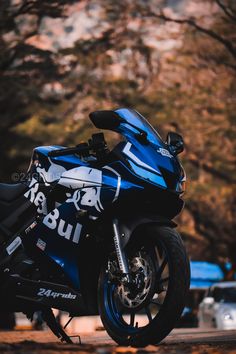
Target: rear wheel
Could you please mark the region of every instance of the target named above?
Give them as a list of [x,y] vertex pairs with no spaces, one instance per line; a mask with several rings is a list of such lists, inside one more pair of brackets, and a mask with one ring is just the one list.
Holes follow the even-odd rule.
[[144,346],[150,344],[157,344],[173,329],[176,322],[179,318],[184,307],[186,295],[189,287],[189,264],[183,243],[179,235],[175,230],[168,227],[161,227],[152,224],[144,225],[132,238],[126,248],[126,254],[129,265],[130,276],[132,279],[132,284],[121,278],[115,256],[110,254],[107,264],[102,269],[99,280],[99,292],[98,290],[100,315],[105,328],[110,336],[120,345]]

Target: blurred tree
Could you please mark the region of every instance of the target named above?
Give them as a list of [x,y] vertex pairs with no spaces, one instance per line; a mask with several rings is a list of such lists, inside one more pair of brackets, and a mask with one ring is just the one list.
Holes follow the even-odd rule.
[[[223,56],[219,56],[209,57],[205,56],[204,59],[214,58],[214,59],[219,65],[219,62],[224,65],[228,66],[234,70],[236,70],[236,43],[235,45],[236,37],[235,33],[236,17],[236,3],[231,0],[210,0],[209,2],[213,4],[217,4],[219,6],[223,13],[218,15],[214,26],[206,27],[200,23],[199,23],[198,19],[192,16],[187,18],[171,17],[165,14],[165,11],[159,9],[153,11],[151,7],[147,8],[146,6],[141,10],[144,16],[152,17],[168,22],[176,23],[189,26],[194,30],[209,37],[219,43],[224,47],[227,52],[225,56],[228,59],[224,60]],[[209,13],[203,17],[209,16]],[[198,53],[201,55],[201,52]],[[229,54],[227,57],[227,53]]]
[[[236,5],[234,1],[226,0],[214,0],[208,2],[211,7],[211,12],[202,13],[201,16],[174,15],[162,10],[144,6],[143,15],[155,21],[162,21],[167,24],[176,23],[181,25],[184,34],[183,45],[178,52],[178,56],[172,56],[172,74],[175,78],[167,89],[161,91],[165,96],[166,103],[173,101],[172,108],[168,109],[169,117],[176,122],[174,126],[181,130],[186,137],[187,153],[185,162],[191,182],[187,199],[187,209],[180,219],[182,231],[190,242],[190,254],[198,258],[205,257],[212,261],[218,261],[226,272],[225,264],[229,260],[236,270],[236,255],[235,222],[236,200],[235,142],[236,130],[235,126],[236,96],[235,74],[236,66]],[[232,271],[225,276],[228,278],[233,275]],[[167,78],[166,71],[163,77]]]
[[[180,218],[181,230],[186,239],[191,256],[197,259],[216,260],[222,264],[229,260],[234,263],[236,247],[234,234],[235,224],[235,129],[236,94],[235,67],[235,2],[231,0],[212,0],[195,2],[190,0],[184,2],[181,10],[174,12],[173,8],[167,7],[168,1],[144,0],[114,2],[113,0],[77,1],[74,8],[71,1],[29,1],[17,0],[0,2],[1,55],[0,60],[0,75],[1,139],[0,144],[1,178],[19,168],[25,168],[32,147],[39,144],[75,144],[80,139],[87,139],[91,131],[91,127],[85,118],[91,110],[111,108],[118,106],[130,106],[140,111],[164,134],[169,130],[176,130],[184,135],[187,153],[183,157],[190,183],[186,199],[187,208]],[[66,18],[73,17],[76,11],[81,13],[79,30],[92,22],[91,27],[70,44],[61,45],[58,40],[56,46],[53,40],[62,33],[58,29],[63,23],[66,41],[73,30],[74,23],[67,25]],[[45,25],[45,17],[50,23]]]
[[[15,167],[19,165],[19,158],[21,150],[30,146],[31,142],[35,138],[30,136],[22,141],[15,133],[12,128],[20,122],[27,120],[31,115],[33,111],[28,109],[35,102],[42,104],[42,100],[40,96],[41,89],[44,84],[59,78],[63,76],[58,67],[56,55],[52,51],[42,50],[28,43],[28,40],[39,32],[42,20],[46,16],[55,17],[64,16],[65,10],[65,6],[75,2],[71,0],[48,0],[43,1],[37,0],[4,0],[0,2],[0,118],[1,139],[0,144],[1,176],[4,177],[3,165],[5,172],[14,171]],[[14,147],[14,140],[18,141]]]

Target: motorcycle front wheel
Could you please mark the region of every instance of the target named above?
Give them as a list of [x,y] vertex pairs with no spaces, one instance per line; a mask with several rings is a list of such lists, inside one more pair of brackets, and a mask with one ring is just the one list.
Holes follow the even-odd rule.
[[119,272],[118,266],[114,254],[110,255],[107,262],[101,271],[99,279],[98,296],[99,313],[104,326],[109,335],[120,345],[127,346],[142,347],[151,344],[158,344],[173,329],[183,310],[187,293],[188,293],[190,277],[189,263],[183,243],[179,234],[173,229],[169,227],[161,227],[153,224],[145,225],[134,234],[126,247],[126,255],[129,265],[129,273],[133,280],[132,284],[125,282],[118,276]]

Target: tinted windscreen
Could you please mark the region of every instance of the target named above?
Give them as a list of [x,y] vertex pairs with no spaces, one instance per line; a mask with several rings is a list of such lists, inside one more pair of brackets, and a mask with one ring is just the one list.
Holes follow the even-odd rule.
[[125,108],[122,108],[115,111],[117,114],[128,122],[143,130],[147,133],[148,140],[152,143],[159,146],[163,146],[164,144],[160,136],[156,131],[148,122],[142,115],[134,110]]

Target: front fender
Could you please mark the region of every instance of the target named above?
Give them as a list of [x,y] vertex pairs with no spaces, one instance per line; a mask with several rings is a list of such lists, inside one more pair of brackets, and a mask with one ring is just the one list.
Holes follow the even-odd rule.
[[122,218],[123,217],[118,218],[118,231],[121,236],[121,246],[123,250],[129,241],[132,234],[140,225],[143,225],[149,223],[153,223],[164,226],[168,226],[172,228],[174,228],[178,225],[170,219],[163,216],[154,215],[148,214],[144,214],[140,215],[136,215],[128,219]]

